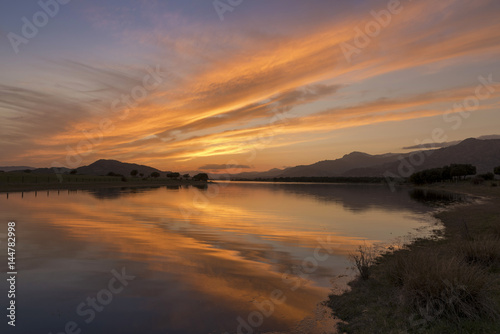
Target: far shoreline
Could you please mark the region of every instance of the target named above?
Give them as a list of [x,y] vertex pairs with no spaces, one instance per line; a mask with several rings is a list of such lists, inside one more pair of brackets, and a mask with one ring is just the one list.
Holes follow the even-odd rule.
[[211,183],[210,181],[178,180],[151,180],[145,181],[142,180],[138,181],[101,182],[70,182],[48,183],[22,183],[0,184],[0,193],[30,192],[34,191],[57,190],[82,190],[108,188],[123,188],[146,187],[177,186],[205,186]]

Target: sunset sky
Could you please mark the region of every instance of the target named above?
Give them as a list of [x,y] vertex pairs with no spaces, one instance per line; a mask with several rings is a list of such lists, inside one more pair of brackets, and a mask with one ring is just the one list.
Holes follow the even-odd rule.
[[373,154],[407,151],[402,148],[433,141],[451,141],[500,133],[500,1],[490,0],[396,1],[260,0],[112,1],[42,0],[43,7],[36,0],[2,1],[0,10],[0,166],[16,165],[77,167],[104,158],[150,165],[163,170],[187,171],[207,167],[214,171],[227,165],[239,165],[241,171],[264,170],[339,158],[353,150]]

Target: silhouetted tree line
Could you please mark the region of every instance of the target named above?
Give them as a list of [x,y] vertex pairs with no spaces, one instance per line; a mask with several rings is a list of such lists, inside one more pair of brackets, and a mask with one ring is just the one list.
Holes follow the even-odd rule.
[[439,168],[435,168],[429,169],[414,173],[410,177],[410,182],[418,185],[432,183],[455,180],[465,179],[467,176],[476,174],[476,167],[470,164],[452,164],[450,165]]
[[209,177],[208,174],[204,173],[200,173],[198,174],[194,176],[193,175],[193,180],[198,181],[208,181]]

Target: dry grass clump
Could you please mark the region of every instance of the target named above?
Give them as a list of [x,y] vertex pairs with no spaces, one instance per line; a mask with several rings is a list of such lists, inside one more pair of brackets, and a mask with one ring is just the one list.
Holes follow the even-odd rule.
[[486,268],[463,261],[461,257],[447,254],[437,254],[429,249],[420,249],[398,254],[389,261],[387,272],[392,283],[401,287],[401,297],[404,305],[424,318],[444,318],[458,323],[463,319],[478,319],[485,316],[491,318],[497,318],[496,306],[489,293],[494,291],[495,283]]
[[471,240],[465,240],[458,245],[458,249],[459,253],[463,255],[465,260],[470,263],[483,265],[488,266],[498,262],[500,259],[500,235],[481,235],[483,236],[476,237]]
[[490,235],[497,237],[500,239],[500,224],[495,224],[490,226],[489,225],[489,229],[488,233],[490,233]]

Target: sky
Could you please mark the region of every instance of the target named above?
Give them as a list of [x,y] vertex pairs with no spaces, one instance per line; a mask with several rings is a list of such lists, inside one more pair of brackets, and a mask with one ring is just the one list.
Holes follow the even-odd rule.
[[164,170],[185,171],[203,169],[210,171],[260,171],[340,158],[354,150],[374,154],[404,152],[423,143],[439,143],[500,133],[500,2],[492,0],[397,1],[327,0],[195,0],[191,1],[145,0],[85,0],[21,0],[0,3],[0,165],[53,166],[75,168],[102,158],[149,165]]

